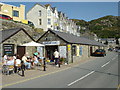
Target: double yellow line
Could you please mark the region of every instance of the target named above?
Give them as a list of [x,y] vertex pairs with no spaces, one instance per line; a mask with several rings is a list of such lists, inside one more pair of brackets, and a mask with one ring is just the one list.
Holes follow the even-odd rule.
[[41,75],[40,75],[36,77],[31,78],[23,80],[13,83],[7,84],[0,86],[0,88],[2,88],[13,85],[25,82],[31,80],[45,76],[49,75],[62,71],[72,68],[70,67],[60,70],[58,70],[54,72],[48,73]]

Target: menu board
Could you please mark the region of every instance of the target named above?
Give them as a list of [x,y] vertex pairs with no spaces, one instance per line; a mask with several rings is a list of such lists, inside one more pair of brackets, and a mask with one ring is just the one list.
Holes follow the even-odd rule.
[[59,49],[60,57],[66,58],[66,46],[59,46]]
[[3,44],[3,54],[6,55],[13,55],[14,53],[14,44]]

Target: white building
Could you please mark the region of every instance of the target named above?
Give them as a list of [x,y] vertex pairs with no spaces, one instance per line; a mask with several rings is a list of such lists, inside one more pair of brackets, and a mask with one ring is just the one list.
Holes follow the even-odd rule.
[[27,13],[27,20],[31,21],[31,23],[32,21],[35,26],[35,28],[40,28],[44,30],[45,32],[47,29],[47,24],[48,26],[47,19],[47,12],[46,7],[40,4],[35,4]]
[[44,30],[45,31],[47,31],[50,27],[50,29],[63,32],[70,33],[76,35],[80,36],[79,35],[78,30],[76,23],[69,19],[67,18],[65,13],[59,12],[58,11],[56,7],[51,7],[51,5],[49,4],[43,5],[39,4],[35,4],[28,12],[27,15],[27,19],[32,22],[33,22],[33,23],[35,26],[35,28],[40,28]]

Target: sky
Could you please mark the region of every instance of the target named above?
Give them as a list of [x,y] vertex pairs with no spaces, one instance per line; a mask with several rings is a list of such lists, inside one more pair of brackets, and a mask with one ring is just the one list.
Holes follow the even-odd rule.
[[34,5],[34,4],[38,3],[43,5],[46,4],[51,4],[52,7],[57,7],[58,11],[61,11],[66,14],[66,16],[70,18],[71,19],[78,19],[88,21],[92,20],[108,15],[118,16],[118,2],[3,2],[5,3],[13,5],[18,6],[21,4],[27,5],[26,6],[26,12],[28,12]]

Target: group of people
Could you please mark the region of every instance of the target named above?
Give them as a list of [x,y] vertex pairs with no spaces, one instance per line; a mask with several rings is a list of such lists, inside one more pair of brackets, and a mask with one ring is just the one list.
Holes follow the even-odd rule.
[[40,53],[38,52],[36,52],[32,55],[34,56],[29,57],[31,56],[28,56],[28,53],[24,54],[24,55],[21,59],[19,55],[4,55],[2,59],[3,66],[4,65],[10,65],[14,66],[14,71],[15,73],[18,72],[17,69],[18,71],[17,67],[21,67],[19,66],[24,65],[26,70],[27,68],[28,70],[32,68],[34,68],[34,66],[39,64],[40,66],[39,58],[40,60]]
[[[18,55],[4,55],[2,59],[3,66],[14,66],[14,72],[16,73],[20,71],[20,70],[21,65],[23,69],[24,67],[24,71],[26,69],[30,70],[28,69],[34,68],[35,65],[41,65],[42,63],[42,59],[43,61],[44,57],[40,57],[40,53],[38,52],[36,52],[32,55],[34,56],[28,56],[28,53],[24,54],[24,56],[22,58]],[[59,53],[57,50],[57,48],[54,53],[53,52],[55,63],[55,65],[58,66],[59,64],[59,56],[60,58]]]

